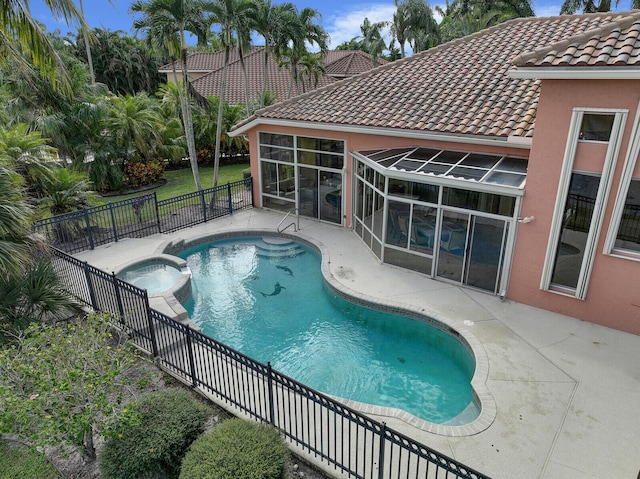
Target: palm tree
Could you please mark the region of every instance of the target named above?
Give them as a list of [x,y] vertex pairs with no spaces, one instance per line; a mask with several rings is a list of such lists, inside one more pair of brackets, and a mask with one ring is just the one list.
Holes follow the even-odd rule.
[[216,136],[216,144],[214,158],[214,171],[213,186],[216,187],[218,182],[220,154],[221,154],[221,140],[222,130],[220,127],[223,121],[225,92],[226,87],[227,73],[231,49],[234,43],[234,34],[238,35],[238,31],[243,31],[247,24],[247,15],[252,7],[250,0],[219,0],[215,2],[206,2],[203,6],[204,11],[212,13],[212,22],[220,26],[220,38],[225,50],[224,63],[221,83],[220,88]]
[[260,109],[265,106],[265,98],[267,94],[268,76],[268,64],[272,49],[276,48],[279,41],[285,37],[284,32],[286,25],[286,21],[287,16],[291,17],[295,12],[295,6],[291,3],[284,3],[276,5],[272,5],[271,0],[255,0],[254,7],[250,13],[251,28],[263,37],[265,42],[264,51],[264,63],[262,93],[260,101]]
[[468,11],[467,13],[458,15],[444,26],[442,28],[442,32],[443,38],[449,40],[463,37],[482,30],[510,18],[508,15],[506,18],[498,11],[493,10],[486,13]]
[[53,169],[53,174],[43,179],[41,183],[43,193],[43,197],[39,203],[41,207],[46,208],[51,215],[59,215],[78,210],[78,209],[89,206],[89,200],[91,193],[90,181],[85,173],[68,168],[57,167]]
[[6,162],[6,150],[0,146],[0,234],[0,269],[3,273],[0,277],[0,322],[2,329],[23,329],[30,321],[48,319],[62,319],[75,310],[76,306],[68,294],[64,292],[46,254],[46,245],[38,236],[31,233],[31,220],[33,216],[33,210],[26,199],[26,192],[22,187],[22,178]]
[[389,26],[389,22],[379,22],[371,23],[368,18],[365,17],[362,25],[360,26],[363,50],[370,54],[372,59],[372,65],[377,67],[377,60],[381,55],[382,53],[387,47],[381,33],[382,28]]
[[[158,72],[160,66],[169,63],[169,58],[150,48],[147,42],[136,37],[128,36],[125,32],[97,28],[93,31],[95,40],[92,45],[92,60],[95,72],[95,81],[105,84],[113,93],[125,94],[134,94],[143,90],[153,95],[163,81],[163,75]],[[87,55],[82,42],[75,42],[75,55],[80,58]]]
[[326,53],[328,46],[329,36],[325,29],[318,23],[313,22],[320,17],[319,11],[306,7],[299,12],[292,20],[292,25],[286,30],[289,35],[290,47],[286,52],[288,59],[290,71],[290,83],[288,96],[291,97],[293,86],[297,81],[298,77],[297,69],[300,62],[307,53],[308,55],[307,44],[316,45],[320,50],[321,56]]
[[299,74],[303,89],[303,93],[307,91],[305,87],[307,85],[312,89],[316,88],[321,77],[326,74],[326,73],[321,56],[308,53],[302,57],[299,63],[302,69]]
[[[3,275],[0,279],[0,296],[3,300],[0,304],[0,321],[3,325],[3,329],[12,329],[11,333],[15,335],[20,330],[24,330],[32,321],[53,321],[66,319],[75,314],[81,312],[80,307],[64,289],[63,284],[58,277],[49,257],[40,255],[29,262],[29,267],[23,275]],[[0,343],[3,339],[0,335]]]
[[143,17],[134,21],[134,28],[138,30],[145,29],[151,42],[167,51],[172,59],[174,79],[178,84],[175,66],[175,59],[179,57],[181,62],[184,92],[181,102],[182,118],[195,184],[198,190],[202,189],[197,162],[191,107],[188,90],[187,51],[185,32],[189,31],[197,35],[199,42],[206,42],[206,32],[202,28],[206,24],[200,2],[193,0],[151,0],[147,2],[138,0],[130,6],[130,11],[136,13],[142,13]]
[[162,123],[157,101],[151,98],[145,93],[140,93],[134,96],[130,95],[123,97],[112,97],[108,120],[106,124],[107,131],[112,141],[120,150],[121,157],[127,162],[131,162],[137,159],[150,160],[156,144],[161,140],[160,134],[162,127]]
[[[41,74],[50,76],[55,86],[56,78],[56,70],[63,66],[55,49],[39,25],[31,15],[28,0],[17,1],[13,0],[4,0],[2,4],[1,12],[2,23],[0,27],[0,58],[4,60],[11,58],[16,61],[21,70],[25,72],[29,70],[29,66],[22,55],[22,51],[29,54],[34,65],[40,70]],[[88,28],[81,13],[77,9],[73,0],[49,0],[45,2],[55,18],[62,18],[67,24],[78,22],[82,28]]]
[[47,139],[42,137],[39,131],[28,131],[27,124],[19,124],[9,128],[0,129],[0,163],[22,177],[21,183],[27,191],[30,197],[40,198],[44,196],[41,185],[43,181],[53,176],[53,168],[55,164],[51,162],[56,156],[56,150],[47,144]]
[[401,53],[401,58],[405,58],[405,43],[411,44],[415,52],[419,51],[429,46],[437,45],[439,39],[438,26],[433,17],[432,11],[429,5],[423,0],[394,0],[396,8],[391,25],[391,30],[393,37],[399,42]]
[[31,218],[33,218],[33,210],[25,199],[26,195],[22,187],[23,179],[4,162],[0,156],[0,201],[0,270],[4,271],[0,277],[18,277],[24,274],[31,259],[33,251],[37,245],[41,245],[31,233]]
[[[561,7],[560,14],[574,14],[580,10],[585,13],[607,12],[611,10],[612,4],[612,0],[601,0],[597,3],[593,0],[565,0]],[[630,9],[640,9],[640,0],[631,0],[630,5]],[[618,8],[619,0],[615,0],[614,6]]]
[[[87,58],[89,68],[91,83],[95,83],[95,75],[91,52],[90,44],[89,33],[86,29],[82,29],[82,32],[84,40]],[[83,1],[79,0],[80,13],[84,17]]]

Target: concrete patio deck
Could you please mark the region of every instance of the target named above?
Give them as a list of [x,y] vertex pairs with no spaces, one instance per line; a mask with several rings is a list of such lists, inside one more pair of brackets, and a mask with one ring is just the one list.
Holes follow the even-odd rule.
[[[486,386],[497,407],[495,418],[488,428],[471,436],[451,437],[424,431],[391,417],[376,417],[395,429],[494,478],[613,478],[637,479],[640,468],[640,336],[624,333],[499,298],[495,296],[430,279],[423,275],[379,262],[351,230],[300,218],[300,236],[324,246],[330,270],[336,281],[364,296],[420,308],[438,317],[444,317],[480,342],[488,368]],[[128,263],[154,254],[169,241],[235,230],[261,230],[273,232],[283,215],[254,209],[170,234],[160,234],[142,239],[128,239],[75,255],[110,273]],[[465,320],[473,320],[473,325],[464,325]]]

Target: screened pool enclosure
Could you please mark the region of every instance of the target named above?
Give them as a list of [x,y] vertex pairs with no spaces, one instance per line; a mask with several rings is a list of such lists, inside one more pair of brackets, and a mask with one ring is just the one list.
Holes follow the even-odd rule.
[[355,177],[354,200],[354,228],[370,248],[382,261],[425,273],[434,277],[499,294],[506,286],[508,268],[514,241],[515,224],[526,177],[527,160],[519,158],[424,148],[396,148],[353,152]]
[[[506,289],[518,214],[526,180],[527,160],[515,157],[419,147],[351,151],[353,170],[352,226],[364,242],[381,261],[424,273],[433,277],[499,294]],[[284,211],[298,210],[300,215],[342,225],[349,198],[344,198],[345,174],[346,145],[345,141],[261,132],[259,136],[261,195],[263,207]]]

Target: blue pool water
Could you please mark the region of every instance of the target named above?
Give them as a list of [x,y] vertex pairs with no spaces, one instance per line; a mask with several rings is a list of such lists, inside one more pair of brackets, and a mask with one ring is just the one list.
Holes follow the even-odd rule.
[[193,300],[186,306],[191,319],[202,328],[204,333],[264,363],[270,361],[275,369],[319,391],[365,403],[402,409],[417,417],[432,422],[457,424],[475,419],[479,411],[473,403],[470,383],[474,370],[474,358],[460,342],[448,334],[423,322],[362,307],[339,298],[326,287],[321,272],[321,258],[317,252],[299,243],[269,244],[258,238],[241,238],[208,243],[185,251],[179,255],[186,260],[192,273]]

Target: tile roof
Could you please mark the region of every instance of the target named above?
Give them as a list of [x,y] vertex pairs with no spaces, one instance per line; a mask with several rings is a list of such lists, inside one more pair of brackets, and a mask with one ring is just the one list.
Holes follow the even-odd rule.
[[[249,98],[253,100],[262,92],[264,64],[263,48],[260,48],[245,57],[245,63],[248,80]],[[225,91],[225,100],[232,104],[245,103],[244,78],[239,59],[229,65],[227,73],[227,81]],[[267,89],[275,93],[279,101],[289,98],[290,74],[288,68],[278,66],[272,59],[268,64],[268,82]],[[218,96],[222,79],[223,65],[218,69],[192,81],[191,84],[196,92],[205,97],[212,96]],[[292,95],[297,95],[318,87],[322,87],[335,82],[333,78],[326,76],[320,78],[317,85],[305,82],[299,86],[299,92],[294,84]]]
[[[224,51],[220,51],[216,52],[198,52],[187,55],[187,70],[193,72],[212,71],[223,67],[224,63]],[[170,63],[163,66],[158,69],[162,72],[168,72],[172,71],[172,64]],[[238,57],[237,52],[233,51],[230,58],[231,61],[238,61]],[[175,63],[177,70],[181,71],[181,65],[179,61]]]
[[625,18],[604,25],[596,29],[519,56],[514,61],[514,65],[522,67],[545,67],[596,66],[625,66],[640,65],[640,12],[634,12]]
[[[367,53],[360,51],[350,51],[330,50],[325,57],[324,64],[328,75],[319,79],[318,83],[307,81],[299,85],[299,91],[294,85],[292,95],[297,95],[335,82],[334,78],[355,75],[373,69],[371,56]],[[217,52],[199,52],[191,54],[187,57],[187,69],[191,72],[210,72],[190,82],[195,91],[203,97],[218,96],[224,64],[224,51]],[[225,97],[229,103],[245,103],[244,83],[239,54],[235,50],[231,52],[229,68],[227,74],[227,81]],[[264,69],[264,47],[258,46],[251,49],[244,57],[249,81],[249,96],[253,100],[258,93],[262,91],[262,77]],[[268,66],[269,70],[267,89],[274,92],[279,100],[289,99],[289,91],[290,75],[287,68],[279,68],[271,56]],[[160,68],[160,72],[172,72],[170,63]],[[377,59],[377,65],[388,63],[383,59]],[[177,69],[181,72],[181,67],[178,62]]]
[[[362,73],[373,68],[374,64],[371,55],[365,52],[354,50],[330,50],[325,57],[324,63],[327,74],[331,76],[342,77],[350,76]],[[385,59],[377,58],[375,66],[379,66],[388,63]]]
[[500,137],[518,136],[529,137],[533,135],[540,84],[540,80],[511,78],[509,74],[514,59],[538,46],[542,47],[577,38],[601,27],[612,31],[633,13],[601,13],[585,15],[516,19],[447,43],[407,58],[383,65],[367,72],[261,110],[254,116],[237,125],[236,129],[263,118],[366,127],[382,127],[413,131]]

